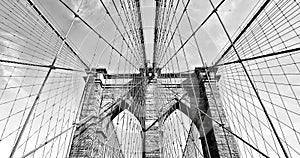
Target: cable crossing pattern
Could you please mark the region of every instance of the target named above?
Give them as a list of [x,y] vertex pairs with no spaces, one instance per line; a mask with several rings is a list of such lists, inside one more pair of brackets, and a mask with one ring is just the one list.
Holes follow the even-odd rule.
[[[157,0],[153,1],[127,0],[60,0],[50,3],[40,0],[12,0],[0,2],[0,141],[1,157],[28,157],[49,158],[56,157],[83,158],[87,157],[100,158],[161,158],[166,157],[199,158],[240,158],[244,157],[279,158],[295,158],[300,156],[300,48],[300,2],[296,0],[270,0],[258,1],[240,24],[235,24],[229,15],[237,18],[235,7],[226,14],[226,7],[232,5],[246,5],[251,2],[244,2],[201,0]],[[211,55],[218,55],[213,61]]]

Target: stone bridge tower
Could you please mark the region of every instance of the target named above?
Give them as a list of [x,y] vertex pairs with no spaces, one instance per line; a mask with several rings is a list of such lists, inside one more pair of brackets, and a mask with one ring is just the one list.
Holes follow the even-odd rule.
[[[154,71],[150,67],[146,72],[142,68],[138,74],[117,74],[119,75],[108,74],[105,69],[93,69],[88,72],[87,82],[83,99],[80,117],[80,123],[74,133],[74,136],[69,156],[73,158],[90,157],[99,157],[104,156],[97,152],[104,148],[112,154],[105,156],[116,157],[128,157],[122,150],[121,144],[115,131],[113,121],[122,111],[126,110],[132,113],[141,126],[141,131],[136,136],[142,140],[140,150],[140,157],[147,157],[155,158],[168,157],[168,153],[164,152],[164,131],[162,127],[166,119],[175,111],[180,111],[191,119],[193,123],[194,129],[191,128],[189,136],[186,141],[186,145],[182,153],[182,157],[198,157],[202,154],[204,158],[225,158],[229,157],[238,158],[239,154],[237,144],[233,136],[222,127],[230,128],[227,121],[218,90],[217,84],[219,76],[216,75],[216,70],[211,69],[208,71],[204,68],[195,68],[194,73],[177,74],[179,73],[161,73],[159,68]],[[106,81],[120,78],[129,80],[126,84],[110,83]],[[192,147],[195,142],[202,148],[202,152],[198,156]],[[171,91],[176,91],[177,95],[170,94]],[[174,81],[166,81],[171,77]],[[163,93],[166,96],[162,97],[159,93]],[[169,104],[162,104],[166,100]]]

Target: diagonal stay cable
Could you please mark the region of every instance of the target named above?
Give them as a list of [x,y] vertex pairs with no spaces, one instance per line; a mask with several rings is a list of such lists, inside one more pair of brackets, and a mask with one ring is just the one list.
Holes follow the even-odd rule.
[[[157,57],[160,57],[163,52],[164,47],[166,42],[167,42],[167,39],[169,36],[170,31],[168,31],[166,30],[171,30],[174,19],[176,16],[176,12],[178,8],[179,2],[178,0],[175,6],[175,10],[174,8],[173,12],[172,11],[172,9],[174,5],[173,2],[174,2],[173,0],[169,2],[168,10],[167,11],[166,20],[161,22],[162,23],[160,29],[158,31],[162,32],[162,36],[160,41],[157,42],[160,43],[159,46],[158,50],[156,50],[156,51],[161,54]],[[171,12],[173,14],[172,17],[171,16]],[[170,20],[170,16],[171,18],[171,21]],[[176,30],[177,29],[173,30],[176,31]],[[185,4],[184,6],[186,6]]]
[[138,50],[142,47],[142,41],[138,39],[139,37],[138,27],[136,26],[137,22],[136,21],[136,17],[134,11],[135,11],[133,3],[135,3],[136,2],[129,1],[127,0],[127,6],[124,1],[122,3],[122,0],[119,0],[119,2],[120,4],[125,17],[125,19],[127,23],[129,28],[132,32],[132,38],[137,42],[136,44],[136,48],[140,56],[144,56],[140,54],[143,52]]
[[[230,131],[232,130],[224,126],[224,124],[216,120],[209,115],[205,112],[202,110],[198,108],[197,108],[200,113],[203,114],[216,123],[223,129],[227,131],[237,138],[250,147],[262,155],[267,158],[269,158],[269,156],[268,156],[261,151],[259,149],[252,145],[241,137],[232,131]],[[183,98],[177,100],[179,101],[180,103],[180,100]],[[161,119],[160,117],[159,119]],[[147,128],[146,130],[148,130]],[[165,117],[165,114],[164,115]]]
[[[158,63],[162,62],[162,60],[164,57],[166,53],[166,52],[170,46],[171,42],[173,39],[175,35],[177,29],[178,29],[181,22],[183,18],[184,14],[187,10],[187,8],[190,2],[190,0],[188,0],[188,1],[185,6],[182,13],[181,14],[177,24],[176,25],[175,29],[174,30],[172,35],[171,36],[170,40],[169,40],[167,45],[163,51],[164,52],[163,55]],[[174,15],[171,22],[170,26],[172,25],[173,19],[174,19],[176,15],[175,16],[175,12],[174,10]],[[171,29],[171,28],[172,27],[168,28]],[[163,43],[165,43],[164,41]]]
[[141,42],[142,52],[143,57],[144,61],[145,67],[147,67],[147,62],[146,64],[147,60],[145,46],[144,36],[143,27],[142,21],[141,10],[141,5],[139,0],[136,0],[135,2],[136,4],[138,17],[137,16],[139,24],[138,27],[139,25],[139,30],[140,38],[139,42]]
[[[45,77],[41,86],[35,99],[33,103],[33,106],[31,107],[29,112],[18,136],[17,137],[17,138],[10,153],[10,158],[13,157],[20,142],[26,128],[31,116],[32,115],[35,108],[38,103],[41,94],[44,89],[45,85],[49,78],[50,74],[51,73],[53,69],[50,67]],[[58,51],[56,53],[52,62],[51,66],[55,66],[54,65],[56,62],[66,42],[66,40],[70,32],[75,21],[76,17],[74,17],[70,26],[69,27],[67,32],[60,45],[60,47]],[[28,0],[29,4],[31,4],[31,6],[37,9],[35,5],[31,2],[33,1]],[[43,18],[45,18],[44,16]]]
[[239,34],[234,40],[235,41],[232,41],[231,45],[228,47],[217,61],[215,64],[218,64],[221,60],[229,51],[233,46],[241,37],[246,31],[255,20],[264,9],[267,5],[268,3],[269,5],[270,0],[266,0],[265,2],[256,13],[247,24]]
[[74,55],[78,57],[78,58],[86,67],[87,69],[88,67],[87,65],[80,57],[72,48],[68,43],[66,39],[64,39],[64,38],[57,30],[42,13],[37,7],[31,0],[27,0],[27,1],[32,8],[33,6],[33,8],[38,14],[48,25],[57,35],[61,40],[65,40],[65,44],[69,49],[70,47],[70,49]]
[[81,20],[86,26],[90,29],[101,39],[108,45],[117,53],[128,62],[128,63],[134,67],[138,70],[138,68],[133,63],[123,56],[123,54],[118,50],[110,43],[99,33],[91,26],[81,17],[74,11],[64,2],[61,0],[59,0],[66,8],[74,14],[74,16]]
[[[120,19],[122,25],[125,30],[125,32],[130,42],[132,47],[135,49],[137,49],[136,46],[135,47],[131,37],[130,36],[129,31],[127,31],[127,28],[124,21],[121,16],[120,12],[117,7],[115,1],[112,1],[114,7]],[[129,26],[129,21],[126,19],[125,19],[128,24]],[[135,38],[132,39],[135,40]],[[130,27],[129,28],[130,30]]]
[[[107,15],[109,16],[115,27],[119,33],[122,39],[125,43],[129,49],[130,51],[136,59],[138,59],[135,55],[133,51],[129,45],[129,44],[123,35],[120,29],[113,18],[112,18],[111,14],[108,9],[106,5],[104,4],[103,0],[100,0],[101,3],[106,12]],[[140,62],[142,62],[141,60]],[[120,18],[121,20],[121,17]],[[140,57],[139,58],[140,60]]]
[[161,68],[162,69],[176,56],[179,52],[188,42],[200,29],[210,18],[217,10],[225,1],[226,0],[222,0],[216,7],[215,9],[211,11],[211,12],[203,21],[195,30],[187,39],[178,49]]
[[57,69],[70,71],[85,72],[84,70],[80,70],[69,68],[56,66],[50,65],[37,64],[33,63],[24,62],[14,61],[2,59],[0,59],[0,62],[5,63],[15,64],[22,65],[37,67],[41,67],[48,68]]
[[[174,5],[173,2],[175,1],[171,0],[169,4],[166,18],[165,22],[161,20],[161,24],[162,23],[160,28],[158,27],[159,23],[159,4],[156,5],[155,29],[154,31],[155,31],[154,35],[157,36],[158,33],[161,37],[161,35],[162,33],[162,36],[161,38],[155,37],[158,38],[154,40],[155,43],[157,43],[154,47],[155,54],[155,58],[153,58],[154,68],[157,63],[157,61],[162,54],[161,50],[162,50],[164,46],[169,35],[174,19],[175,18],[177,9],[178,9],[179,1],[176,3],[174,11],[172,13],[173,15],[170,22],[171,11]],[[161,27],[165,26],[164,27],[164,28]],[[161,33],[159,32],[163,32]],[[158,4],[158,1],[157,2]]]
[[286,50],[279,51],[263,55],[261,55],[253,57],[242,59],[241,60],[237,60],[229,62],[218,64],[213,65],[212,68],[215,67],[223,66],[237,63],[241,62],[254,60],[267,57],[271,57],[273,56],[285,54],[294,52],[299,51],[300,51],[300,50],[299,46],[298,48],[294,48]]
[[[264,113],[268,121],[271,126],[281,148],[286,158],[288,158],[289,157],[278,134],[270,117],[267,110],[262,101],[261,97],[258,92],[255,85],[254,85],[253,81],[250,76],[245,66],[241,60],[241,58],[237,51],[237,50],[229,34],[228,33],[226,28],[217,11],[215,13],[227,37],[230,42],[235,53],[238,58],[247,77],[250,83],[252,88],[256,95],[264,111]],[[265,7],[269,4],[270,0],[266,0],[262,8],[260,9],[264,10],[264,8]],[[215,7],[211,0],[209,0],[210,3],[213,9],[215,10]]]

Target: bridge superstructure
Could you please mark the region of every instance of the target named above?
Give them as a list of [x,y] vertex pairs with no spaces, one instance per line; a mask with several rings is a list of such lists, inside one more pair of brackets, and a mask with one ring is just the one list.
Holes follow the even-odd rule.
[[[123,151],[128,152],[121,146],[125,143],[122,137],[116,140],[112,138],[118,138],[112,122],[120,116],[117,116],[125,110],[133,115],[141,133],[131,130],[127,131],[128,139],[133,139],[134,145],[129,149],[130,153],[126,156],[149,157],[162,157],[170,152],[168,146],[178,138],[169,138],[168,133],[164,133],[164,123],[171,119],[170,116],[180,111],[190,119],[180,123],[185,123],[190,122],[190,129],[186,139],[184,151],[180,151],[183,157],[197,157],[201,155],[205,157],[239,157],[238,147],[232,134],[221,127],[230,131],[222,105],[219,95],[216,83],[220,76],[216,75],[216,71],[211,71],[208,77],[205,72],[205,68],[196,68],[194,72],[185,74],[173,73],[164,74],[158,71],[152,72],[151,68],[148,72],[154,76],[144,74],[146,71],[141,70],[140,74],[123,74],[123,76],[130,81],[124,84],[116,83],[111,83],[109,79],[115,79],[115,75],[107,74],[106,69],[98,68],[89,72],[87,84],[89,88],[86,90],[86,94],[83,101],[80,118],[87,122],[75,130],[75,137],[72,143],[71,148],[70,157],[97,157],[103,154],[108,157],[124,157]],[[98,150],[106,147],[108,144],[107,152],[97,152]],[[167,76],[171,76],[174,81],[170,83]],[[99,93],[107,94],[99,98]],[[99,140],[100,143],[91,143]],[[197,139],[201,140],[198,142],[193,142]],[[98,155],[93,155],[93,150]],[[121,80],[120,74],[117,78]],[[127,95],[126,91],[131,91]],[[202,144],[194,144],[200,142]]]
[[[238,16],[244,14],[240,7],[254,2],[243,2],[202,0],[200,5],[198,0],[157,0],[152,2],[135,0],[97,1],[79,0],[81,1],[62,0],[49,2],[40,0],[12,0],[0,2],[0,141],[1,157],[70,157],[74,158],[93,157],[97,158],[108,157],[151,157],[155,158],[172,157],[236,158],[241,157],[300,157],[300,127],[299,123],[300,111],[300,86],[299,82],[300,70],[300,5],[298,0],[264,0],[257,3],[233,36],[231,26],[235,24],[228,16]],[[205,63],[205,58],[215,52],[221,39],[228,43],[219,52],[219,56],[210,64]],[[237,7],[232,9],[233,14],[225,12],[228,5]]]

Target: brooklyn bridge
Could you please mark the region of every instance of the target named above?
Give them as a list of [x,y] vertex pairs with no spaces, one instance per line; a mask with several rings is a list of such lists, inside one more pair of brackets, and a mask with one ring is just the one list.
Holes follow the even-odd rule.
[[300,158],[300,0],[255,0],[251,1],[233,0],[73,0],[1,0],[0,8],[0,157],[17,158],[140,158],[264,158]]

